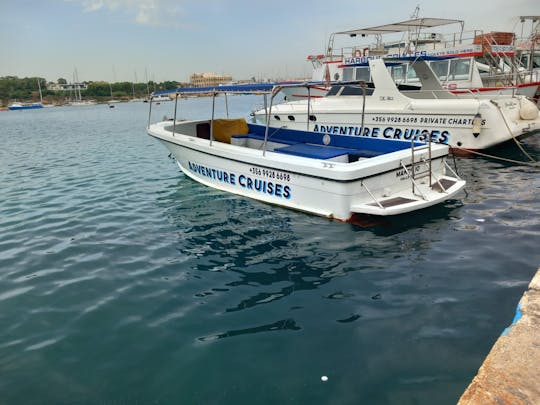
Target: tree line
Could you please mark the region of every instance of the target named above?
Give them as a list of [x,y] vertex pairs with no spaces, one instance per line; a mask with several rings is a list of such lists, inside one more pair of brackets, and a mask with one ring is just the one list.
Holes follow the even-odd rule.
[[[14,100],[25,102],[32,102],[39,101],[40,97],[39,92],[39,86],[41,86],[42,95],[45,102],[52,103],[63,103],[75,98],[74,92],[67,90],[47,90],[47,82],[44,78],[36,77],[19,78],[15,76],[7,76],[5,77],[0,77],[0,101],[2,106],[5,106]],[[112,98],[118,99],[143,98],[148,96],[148,94],[154,91],[173,89],[178,87],[179,83],[172,81],[166,81],[159,83],[151,81],[147,83],[143,83],[121,82],[111,83],[100,81],[85,82],[87,89],[80,89],[82,99],[93,99],[99,101],[105,101],[111,98],[111,89],[112,91]],[[60,78],[57,82],[66,84],[65,79]]]

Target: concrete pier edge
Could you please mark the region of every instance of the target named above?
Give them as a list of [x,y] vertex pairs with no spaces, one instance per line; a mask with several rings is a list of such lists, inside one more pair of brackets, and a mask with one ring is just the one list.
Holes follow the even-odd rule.
[[516,315],[511,325],[505,329],[494,345],[471,383],[460,398],[458,405],[509,404],[521,405],[540,404],[540,268],[539,268],[517,306]]

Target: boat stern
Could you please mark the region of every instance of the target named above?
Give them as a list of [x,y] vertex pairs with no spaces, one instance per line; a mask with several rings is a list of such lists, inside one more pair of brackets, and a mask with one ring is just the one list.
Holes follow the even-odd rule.
[[435,145],[427,144],[419,148],[413,149],[411,159],[400,159],[400,168],[389,176],[382,178],[376,183],[369,184],[366,180],[361,184],[371,198],[367,200],[364,198],[351,204],[351,212],[356,213],[386,216],[402,214],[438,204],[452,198],[463,189],[466,184],[447,163],[448,146],[444,145]]
[[539,130],[540,130],[540,113],[538,107],[530,100],[523,96],[519,96],[501,100],[491,100],[492,104],[496,106],[504,121],[504,124],[511,137],[518,138],[525,137]]

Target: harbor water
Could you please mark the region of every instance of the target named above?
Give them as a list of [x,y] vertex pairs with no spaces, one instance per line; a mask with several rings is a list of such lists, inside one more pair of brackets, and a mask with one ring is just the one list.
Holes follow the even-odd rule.
[[[0,404],[440,404],[455,404],[471,381],[494,342],[512,320],[517,303],[540,263],[539,168],[478,157],[456,158],[459,174],[468,181],[466,192],[440,206],[394,218],[360,218],[356,224],[343,223],[272,206],[205,187],[184,176],[161,144],[146,134],[148,104],[122,103],[111,109],[104,105],[48,108],[0,114]],[[212,112],[208,98],[181,100],[179,117],[204,118]],[[246,116],[259,100],[247,95],[229,98],[229,108]],[[173,102],[152,106],[152,121],[172,116]],[[539,135],[524,140],[524,147],[535,159],[540,159]],[[513,144],[489,151],[512,159],[523,158]]]

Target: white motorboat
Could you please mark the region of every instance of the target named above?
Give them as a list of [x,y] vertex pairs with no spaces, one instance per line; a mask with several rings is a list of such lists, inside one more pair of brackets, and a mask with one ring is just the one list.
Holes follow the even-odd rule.
[[[364,137],[394,140],[406,140],[417,139],[422,136],[428,136],[431,141],[449,145],[455,149],[476,150],[485,149],[512,139],[524,137],[540,129],[539,111],[535,104],[523,96],[499,95],[492,97],[470,93],[464,96],[454,94],[443,88],[425,60],[417,59],[412,64],[421,83],[421,90],[400,91],[393,80],[382,59],[368,60],[374,87],[362,89],[349,86],[337,86],[323,98],[292,101],[274,106],[270,115],[270,126],[304,130],[331,135],[339,134],[351,137]],[[266,123],[266,108],[253,113],[255,122]]]
[[150,118],[147,130],[149,134],[163,143],[176,159],[178,165],[185,175],[207,186],[284,207],[345,221],[351,219],[355,214],[392,215],[401,214],[431,206],[452,198],[466,185],[452,170],[446,161],[449,150],[447,145],[418,141],[394,141],[381,138],[357,137],[271,127],[247,122],[243,119],[212,119],[193,121],[169,120],[150,125]]
[[97,101],[93,100],[75,100],[77,101],[72,101],[67,104],[67,105],[71,106],[75,106],[79,107],[84,106],[90,106],[97,105]]
[[172,100],[169,96],[169,95],[165,93],[161,94],[156,94],[152,93],[151,98],[154,103],[167,102]]

